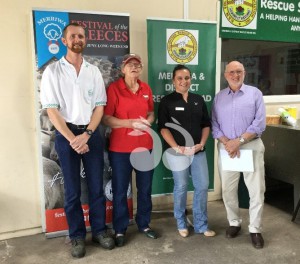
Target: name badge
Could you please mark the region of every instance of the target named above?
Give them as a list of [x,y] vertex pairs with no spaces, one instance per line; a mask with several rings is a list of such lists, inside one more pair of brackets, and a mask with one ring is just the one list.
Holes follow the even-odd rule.
[[144,98],[147,99],[149,98],[149,95],[143,95]]
[[175,110],[178,111],[184,111],[184,107],[175,107]]

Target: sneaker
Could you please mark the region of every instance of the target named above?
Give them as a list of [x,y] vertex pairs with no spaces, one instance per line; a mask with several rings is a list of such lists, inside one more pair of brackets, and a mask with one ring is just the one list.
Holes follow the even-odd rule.
[[75,258],[80,258],[84,257],[86,252],[85,247],[85,240],[81,238],[77,238],[79,239],[72,239],[71,242],[72,245],[71,250],[71,255]]
[[115,242],[113,238],[109,235],[108,235],[106,231],[101,233],[100,233],[95,236],[92,237],[92,241],[96,243],[99,243],[104,249],[108,249],[110,250],[114,248],[115,246]]

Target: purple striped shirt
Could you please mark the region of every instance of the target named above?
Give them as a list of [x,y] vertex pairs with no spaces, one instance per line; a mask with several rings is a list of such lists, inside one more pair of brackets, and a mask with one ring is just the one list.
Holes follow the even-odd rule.
[[259,137],[265,129],[266,125],[266,118],[265,107],[261,91],[255,87],[243,84],[241,88],[235,93],[228,88],[220,91],[215,97],[212,109],[212,134],[215,139],[225,136],[230,139],[233,139],[239,137],[245,132],[252,133],[256,133]]

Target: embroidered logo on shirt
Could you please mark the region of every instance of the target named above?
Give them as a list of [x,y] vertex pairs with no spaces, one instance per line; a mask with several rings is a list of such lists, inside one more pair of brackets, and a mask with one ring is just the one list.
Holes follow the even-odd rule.
[[93,90],[91,89],[89,90],[88,91],[88,95],[91,97],[93,94]]
[[146,99],[149,99],[149,95],[146,94],[142,96]]

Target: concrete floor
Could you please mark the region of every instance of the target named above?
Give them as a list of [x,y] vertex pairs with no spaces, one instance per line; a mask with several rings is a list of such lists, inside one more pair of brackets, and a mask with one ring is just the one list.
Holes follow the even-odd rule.
[[291,223],[291,214],[266,204],[263,219],[265,245],[264,249],[258,250],[252,247],[247,229],[248,219],[248,209],[240,209],[244,220],[240,235],[233,239],[226,239],[225,234],[227,223],[225,210],[222,201],[208,202],[209,223],[211,228],[217,232],[217,237],[209,238],[192,233],[188,238],[182,238],[178,235],[175,222],[172,213],[153,213],[152,228],[156,230],[160,237],[156,240],[148,239],[143,234],[138,233],[135,224],[129,227],[127,235],[127,244],[121,248],[116,248],[111,251],[107,251],[93,244],[89,233],[87,239],[87,255],[81,259],[73,259],[70,255],[69,250],[70,246],[66,241],[65,237],[46,239],[44,234],[37,235],[0,241],[0,263],[25,264],[46,264],[89,263],[116,263],[128,264],[182,263],[217,264],[221,263],[240,264],[247,263],[300,264],[300,222],[299,215],[295,223]]

